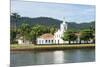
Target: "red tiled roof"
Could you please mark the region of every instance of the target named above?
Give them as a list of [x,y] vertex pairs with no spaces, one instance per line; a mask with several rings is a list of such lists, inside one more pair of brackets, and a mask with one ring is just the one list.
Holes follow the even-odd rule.
[[47,39],[53,39],[54,37],[55,36],[49,33],[47,33],[42,35],[41,34],[40,38]]

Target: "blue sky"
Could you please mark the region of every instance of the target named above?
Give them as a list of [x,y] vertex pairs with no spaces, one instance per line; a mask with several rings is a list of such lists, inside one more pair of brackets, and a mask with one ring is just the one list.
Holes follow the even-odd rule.
[[37,17],[51,17],[57,19],[62,20],[64,16],[66,19],[66,21],[71,22],[75,22],[79,23],[92,21],[95,20],[95,6],[93,5],[85,5],[71,4],[63,4],[59,3],[61,4],[55,3],[50,3],[36,2],[31,2],[27,1],[29,2],[23,1],[11,1],[11,12],[13,13],[15,12],[22,16],[29,17],[34,17],[32,18]]

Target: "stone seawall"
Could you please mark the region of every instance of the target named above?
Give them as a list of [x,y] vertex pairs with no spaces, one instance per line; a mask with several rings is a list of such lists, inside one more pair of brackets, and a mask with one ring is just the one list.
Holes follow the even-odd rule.
[[80,44],[76,45],[11,45],[10,48],[11,51],[25,51],[38,50],[60,50],[69,49],[73,49],[86,48],[95,48],[95,44]]

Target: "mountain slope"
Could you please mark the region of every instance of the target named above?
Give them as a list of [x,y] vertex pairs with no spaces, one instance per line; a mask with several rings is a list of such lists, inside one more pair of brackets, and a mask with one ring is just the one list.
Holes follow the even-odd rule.
[[[12,15],[11,17],[11,22],[10,20],[11,24],[11,27],[15,27],[13,26],[19,27],[22,23],[26,23],[30,25],[41,24],[41,25],[52,26],[57,26],[55,27],[59,28],[60,24],[61,23],[63,22],[60,20],[47,17],[42,17],[32,18],[26,17],[14,18]],[[80,23],[80,24],[73,22],[67,22],[68,24],[68,29],[72,29],[77,30],[90,28],[91,24],[95,29],[95,21],[90,21],[92,22],[84,23]]]

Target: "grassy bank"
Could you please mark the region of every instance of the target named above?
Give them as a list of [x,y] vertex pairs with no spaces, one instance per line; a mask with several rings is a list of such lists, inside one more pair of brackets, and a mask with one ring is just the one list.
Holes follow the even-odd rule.
[[10,46],[10,50],[13,51],[19,51],[23,50],[21,51],[25,50],[23,51],[28,50],[51,50],[64,49],[70,49],[83,48],[94,48],[95,46],[95,44],[83,44],[69,45],[32,45],[34,44],[28,45],[20,45],[14,44]]

